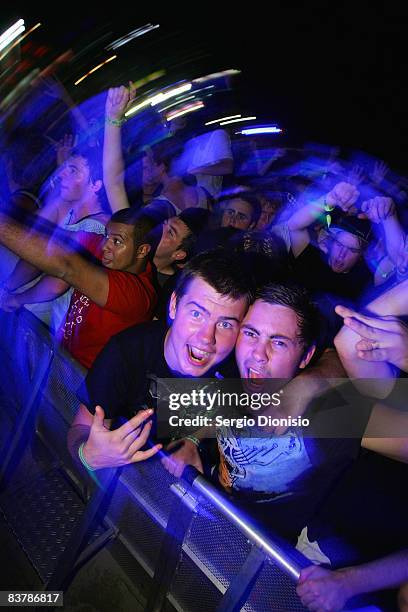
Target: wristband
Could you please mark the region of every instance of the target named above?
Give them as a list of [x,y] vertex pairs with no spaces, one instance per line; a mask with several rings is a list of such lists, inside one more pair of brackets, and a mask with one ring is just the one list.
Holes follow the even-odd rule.
[[185,439],[190,441],[198,448],[200,444],[200,440],[194,436],[192,435],[187,435],[189,436],[185,436]]
[[121,127],[126,120],[124,119],[112,119],[108,117],[106,117],[105,121],[107,122],[105,123],[112,125],[116,127]]
[[78,455],[81,462],[88,471],[93,472],[97,469],[91,467],[86,460],[83,453],[83,449],[85,444],[85,442],[82,442],[79,447],[78,450]]
[[332,221],[332,218],[330,214],[335,208],[335,206],[332,206],[326,203],[326,200],[324,200],[324,207],[326,224],[328,229],[329,229]]

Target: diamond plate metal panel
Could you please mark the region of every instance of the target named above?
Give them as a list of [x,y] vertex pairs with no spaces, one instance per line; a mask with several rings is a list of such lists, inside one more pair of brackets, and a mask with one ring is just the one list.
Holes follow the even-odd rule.
[[[58,470],[53,470],[32,481],[12,494],[5,494],[0,497],[0,507],[7,521],[27,556],[43,582],[47,581],[52,574],[57,564],[59,556],[65,549],[67,543],[84,510],[84,504],[69,483]],[[103,528],[99,525],[92,537],[92,540],[102,534]]]

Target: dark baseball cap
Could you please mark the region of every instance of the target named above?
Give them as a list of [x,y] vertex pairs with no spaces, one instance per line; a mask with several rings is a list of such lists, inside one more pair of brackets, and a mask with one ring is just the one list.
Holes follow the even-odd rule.
[[361,219],[352,215],[336,215],[332,220],[330,227],[330,230],[338,230],[347,232],[355,235],[365,242],[368,243],[370,239],[372,230],[371,222],[366,219]]

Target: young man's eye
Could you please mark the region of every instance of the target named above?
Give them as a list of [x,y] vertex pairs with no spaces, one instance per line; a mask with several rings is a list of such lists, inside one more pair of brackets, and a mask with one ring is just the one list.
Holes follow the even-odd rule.
[[197,310],[192,310],[191,312],[191,316],[196,319],[200,318],[201,316],[201,312]]
[[273,345],[276,347],[281,348],[285,348],[287,346],[285,342],[281,340],[275,339],[273,341]]
[[242,330],[243,335],[250,338],[255,338],[255,333],[249,330],[244,330],[246,329]]
[[232,323],[227,321],[222,321],[218,324],[220,328],[225,329],[232,329],[233,327]]

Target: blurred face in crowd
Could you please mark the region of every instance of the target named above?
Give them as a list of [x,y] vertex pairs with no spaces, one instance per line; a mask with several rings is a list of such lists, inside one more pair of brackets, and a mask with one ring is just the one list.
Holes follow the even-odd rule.
[[253,229],[253,224],[252,219],[253,213],[252,206],[247,202],[238,198],[234,198],[224,203],[223,208],[223,213],[221,223],[221,227],[232,227],[243,230],[249,229]]
[[263,196],[259,196],[261,204],[262,210],[261,215],[257,224],[256,227],[257,230],[261,230],[268,226],[273,220],[276,214],[280,202],[268,199]]
[[279,378],[290,379],[294,377],[298,369],[306,367],[314,352],[314,346],[306,351],[300,332],[295,311],[289,307],[277,304],[270,304],[257,299],[249,309],[243,321],[238,336],[235,353],[241,378],[250,379],[254,389],[261,386],[264,379]]
[[94,182],[91,180],[89,167],[86,158],[79,156],[75,156],[67,159],[61,168],[58,175],[60,182],[60,195],[63,200],[69,202],[83,202],[94,196],[102,188],[102,181],[98,180]]
[[347,273],[357,264],[362,254],[362,250],[359,238],[355,235],[345,231],[340,231],[336,232],[332,231],[329,247],[328,256],[328,263],[332,270],[337,273]]
[[109,269],[134,272],[138,262],[139,256],[144,257],[147,253],[150,247],[146,244],[136,247],[134,236],[134,226],[110,221],[106,226],[105,242],[102,249],[102,264]]
[[157,188],[163,180],[164,168],[163,164],[157,164],[154,159],[151,153],[146,153],[142,159],[142,181],[143,187],[151,191]]
[[182,259],[185,257],[185,252],[178,249],[181,243],[191,232],[187,225],[182,220],[177,217],[173,217],[164,221],[162,228],[162,236],[155,253],[155,258],[162,263],[175,261],[177,258]]
[[170,368],[186,376],[202,376],[212,367],[221,362],[230,354],[234,347],[241,322],[247,309],[247,302],[245,298],[234,299],[220,294],[204,280],[196,277],[188,284],[186,293],[177,300],[174,292],[171,299],[169,313],[173,322],[167,335],[165,343],[165,358]]

